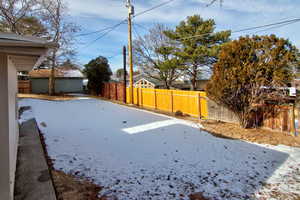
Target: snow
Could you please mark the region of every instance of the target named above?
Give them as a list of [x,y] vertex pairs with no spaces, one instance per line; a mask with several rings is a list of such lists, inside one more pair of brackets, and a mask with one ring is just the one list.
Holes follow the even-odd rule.
[[62,70],[63,74],[63,77],[76,77],[80,78],[84,77],[81,71],[76,69],[77,70],[72,70],[68,69],[70,70]]
[[[49,156],[54,159],[54,167],[63,171],[87,177],[104,187],[100,195],[110,194],[117,195],[120,200],[135,199],[188,199],[188,195],[195,192],[203,192],[206,197],[217,200],[226,199],[238,200],[243,199],[274,199],[274,193],[280,193],[287,194],[286,200],[291,199],[296,195],[300,195],[300,148],[282,146],[260,145],[243,141],[218,138],[200,130],[201,125],[195,123],[120,105],[96,99],[85,99],[66,101],[49,101],[29,99],[21,99],[20,106],[31,106],[33,114],[36,118],[41,130],[45,135]],[[25,120],[28,115],[24,113],[21,118]]]
[[20,119],[18,120],[20,125],[21,123],[22,125],[22,123],[27,121],[31,119],[34,119],[34,116],[32,110],[25,110],[22,114]]

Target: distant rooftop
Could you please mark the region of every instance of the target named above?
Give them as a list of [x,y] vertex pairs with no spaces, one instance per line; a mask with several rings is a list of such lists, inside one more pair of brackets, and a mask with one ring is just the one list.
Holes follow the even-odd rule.
[[[59,67],[55,68],[55,77],[58,78],[84,78],[84,76],[80,70],[72,67],[68,67],[69,66],[65,67]],[[51,69],[36,69],[29,72],[29,77],[32,78],[47,78],[49,77],[51,73]]]

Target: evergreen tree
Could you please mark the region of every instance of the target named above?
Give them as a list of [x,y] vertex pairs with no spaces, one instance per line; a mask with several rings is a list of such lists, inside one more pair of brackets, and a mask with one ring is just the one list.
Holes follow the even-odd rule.
[[288,86],[293,76],[297,61],[298,50],[286,39],[278,38],[274,35],[266,36],[241,37],[237,40],[224,44],[221,49],[218,62],[214,65],[212,78],[207,86],[207,93],[210,98],[219,104],[225,106],[236,114],[240,121],[242,127],[247,128],[252,126],[251,120],[253,116],[258,109],[257,105],[263,105],[267,99],[275,100],[278,104],[283,103],[287,95],[283,88]]
[[230,31],[215,32],[215,21],[212,19],[205,20],[198,15],[188,17],[185,21],[180,22],[180,24],[176,27],[175,31],[165,31],[165,33],[170,39],[178,41],[180,45],[179,49],[176,51],[176,55],[179,56],[185,65],[184,71],[187,76],[190,77],[191,85],[191,90],[194,90],[196,86],[196,81],[204,72],[209,71],[209,67],[210,67],[217,61],[217,57],[221,44],[229,41]]
[[93,93],[99,94],[100,93],[104,82],[108,82],[110,79],[111,74],[112,76],[112,72],[108,63],[108,62],[107,58],[100,56],[90,61],[89,63],[85,65],[85,69],[83,71],[86,76],[88,79],[88,89]]

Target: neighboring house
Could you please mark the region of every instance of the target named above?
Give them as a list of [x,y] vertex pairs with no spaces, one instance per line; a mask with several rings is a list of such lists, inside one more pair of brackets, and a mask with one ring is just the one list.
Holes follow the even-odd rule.
[[39,39],[32,37],[23,37],[15,34],[5,33],[0,33],[0,108],[0,181],[0,200],[14,200],[14,185],[15,179],[16,161],[18,149],[19,130],[18,125],[18,112],[17,97],[18,89],[17,85],[18,79],[17,75],[18,71],[30,71],[35,66],[40,64],[48,49],[55,46],[53,43],[48,43],[44,40]]
[[[84,87],[83,83],[84,77],[82,73],[78,68],[67,66],[63,67],[57,67],[55,70],[55,92],[58,93],[82,93],[84,88],[82,87]],[[51,73],[51,69],[36,69],[29,72],[29,77],[31,81],[31,85],[32,93],[37,94],[39,94],[48,93],[49,89],[49,77]]]
[[[134,87],[137,88],[153,88],[164,89],[165,87],[165,85],[163,81],[159,81],[158,79],[151,78],[143,74],[138,75],[134,76]],[[169,88],[171,89],[190,90],[191,86],[190,82],[188,81],[177,80],[173,82],[171,87]],[[198,79],[196,83],[196,90],[200,91],[204,91],[209,80],[207,79]],[[129,83],[128,80],[127,83]]]
[[158,80],[154,78],[152,78],[143,74],[139,74],[133,77],[134,87],[137,88],[164,88],[164,84],[163,82]]
[[206,86],[209,81],[209,79],[199,79],[197,80],[196,81],[196,90],[198,90],[202,91],[206,90]]

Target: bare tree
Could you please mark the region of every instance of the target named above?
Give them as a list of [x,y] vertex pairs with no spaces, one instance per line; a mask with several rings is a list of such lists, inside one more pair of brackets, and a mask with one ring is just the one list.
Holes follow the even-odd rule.
[[47,62],[50,66],[51,70],[51,75],[49,78],[49,94],[51,95],[55,93],[54,82],[54,72],[56,67],[65,60],[74,58],[75,54],[73,46],[76,41],[73,34],[80,30],[77,25],[67,20],[67,8],[62,0],[0,0],[0,31],[11,32],[22,35],[32,35],[46,38],[50,41],[58,44],[58,47],[53,49],[48,57]]
[[45,36],[47,33],[47,31],[38,17],[36,17],[42,8],[37,0],[0,0],[0,30],[3,32],[10,32],[22,35]]
[[173,82],[181,76],[181,72],[179,69],[181,65],[179,59],[175,56],[174,51],[176,51],[176,43],[165,36],[164,31],[168,30],[167,27],[161,24],[157,24],[154,28],[150,29],[148,34],[140,37],[134,41],[134,50],[135,64],[140,67],[141,71],[149,77],[163,82],[166,88],[170,88]]
[[49,40],[59,45],[59,47],[53,49],[49,55],[48,60],[50,64],[51,70],[51,74],[49,78],[49,95],[53,95],[55,92],[55,68],[66,59],[70,59],[74,58],[76,52],[73,47],[75,41],[74,34],[79,31],[79,27],[74,23],[70,22],[66,19],[67,13],[67,9],[65,5],[62,0],[41,0],[40,2],[44,9],[41,13],[41,17],[48,31]]

